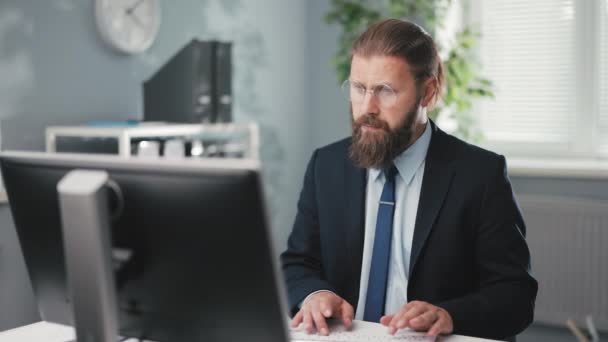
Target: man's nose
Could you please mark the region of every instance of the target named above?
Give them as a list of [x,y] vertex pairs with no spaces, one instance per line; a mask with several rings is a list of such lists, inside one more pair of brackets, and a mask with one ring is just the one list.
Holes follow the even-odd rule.
[[367,91],[365,95],[361,104],[361,112],[365,114],[373,113],[377,114],[379,111],[379,106],[377,97],[373,91]]

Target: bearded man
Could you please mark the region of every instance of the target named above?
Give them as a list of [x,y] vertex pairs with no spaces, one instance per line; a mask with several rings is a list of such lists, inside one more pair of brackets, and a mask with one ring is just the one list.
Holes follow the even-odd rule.
[[351,104],[352,136],[316,150],[307,167],[294,225],[281,260],[286,280],[293,326],[304,324],[308,331],[328,335],[327,318],[339,318],[348,328],[354,319],[378,322],[387,326],[389,335],[404,327],[426,332],[431,336],[454,333],[480,337],[512,340],[532,322],[538,285],[530,273],[530,254],[525,238],[525,225],[509,181],[504,157],[458,140],[439,129],[427,116],[427,110],[438,98],[444,82],[444,74],[434,40],[416,24],[390,18],[372,25],[353,43],[350,76],[342,87]]

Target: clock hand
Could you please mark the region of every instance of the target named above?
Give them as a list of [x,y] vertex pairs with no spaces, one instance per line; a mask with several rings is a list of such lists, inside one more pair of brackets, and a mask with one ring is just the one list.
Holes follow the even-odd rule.
[[144,24],[140,19],[135,13],[132,13],[129,15],[133,20],[140,28],[144,28]]
[[144,24],[136,14],[135,11],[141,4],[144,0],[138,0],[136,3],[126,10],[126,14],[133,19],[133,20],[140,28],[144,28]]
[[126,13],[129,15],[131,15],[136,8],[140,6],[139,5],[145,0],[138,0],[135,4],[126,10]]

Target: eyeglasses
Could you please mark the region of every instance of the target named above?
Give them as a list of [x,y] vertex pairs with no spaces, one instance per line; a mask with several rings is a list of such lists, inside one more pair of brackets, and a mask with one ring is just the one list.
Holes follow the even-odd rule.
[[347,100],[348,100],[354,104],[359,104],[363,103],[368,92],[375,96],[380,106],[384,108],[388,108],[394,105],[397,101],[398,93],[387,84],[382,84],[375,85],[369,90],[359,83],[354,83],[349,80],[345,80],[341,87],[342,92]]

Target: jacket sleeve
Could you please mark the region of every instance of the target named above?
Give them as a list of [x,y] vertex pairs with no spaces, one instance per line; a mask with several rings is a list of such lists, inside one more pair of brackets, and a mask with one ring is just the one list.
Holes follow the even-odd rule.
[[505,159],[501,155],[493,173],[486,185],[480,209],[477,225],[476,258],[479,280],[479,288],[465,296],[435,304],[449,311],[453,320],[454,333],[491,338],[502,339],[514,336],[524,330],[533,320],[534,305],[538,287],[537,281],[530,275],[530,254],[525,238],[525,227],[521,213],[516,201],[507,175]]
[[328,290],[337,292],[324,278],[321,256],[319,217],[317,203],[316,165],[319,151],[315,151],[308,165],[305,175],[303,187],[298,203],[296,219],[291,233],[288,239],[287,250],[281,254],[281,262],[284,275],[286,280],[290,313],[294,315],[299,309],[299,305],[310,293],[320,290]]

